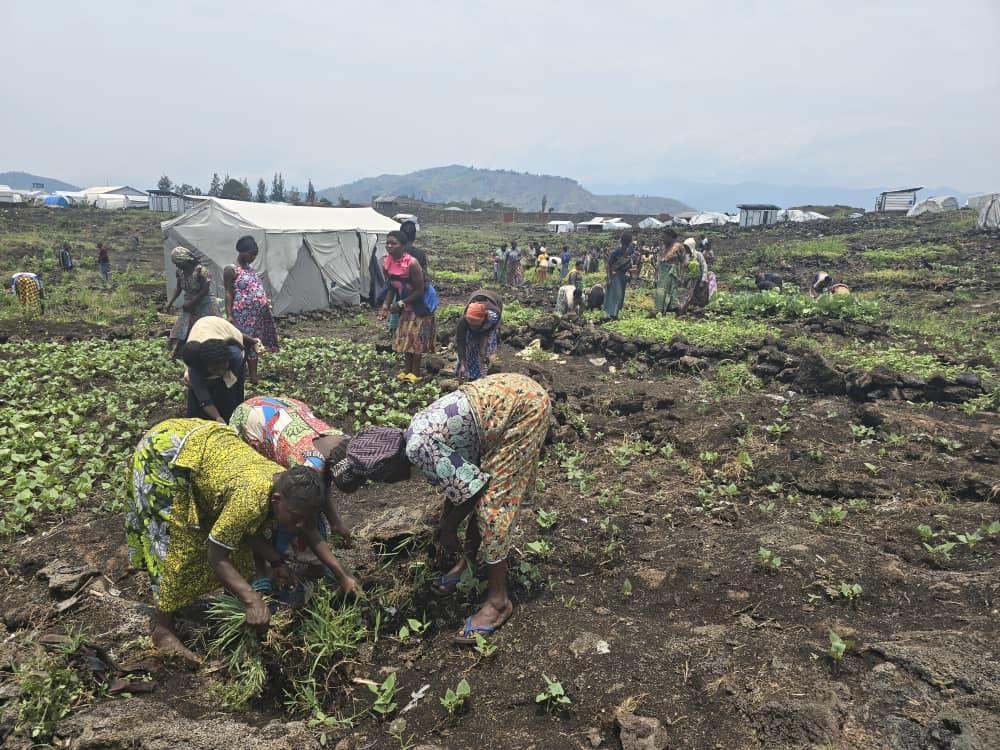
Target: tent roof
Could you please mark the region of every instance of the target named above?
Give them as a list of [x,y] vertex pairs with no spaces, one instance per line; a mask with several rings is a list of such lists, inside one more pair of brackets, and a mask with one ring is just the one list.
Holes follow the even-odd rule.
[[736,207],[742,210],[779,210],[781,207],[771,204],[741,204]]
[[898,193],[902,193],[913,192],[925,189],[921,186],[916,187],[898,188],[884,191],[881,193],[882,195]]
[[[315,232],[357,230],[384,232],[399,229],[398,223],[368,207],[357,208],[298,206],[281,203],[258,203],[222,199],[211,197],[190,211],[201,211],[208,205],[212,205],[246,223],[271,232]],[[183,222],[188,213],[163,224],[164,230],[175,223]]]

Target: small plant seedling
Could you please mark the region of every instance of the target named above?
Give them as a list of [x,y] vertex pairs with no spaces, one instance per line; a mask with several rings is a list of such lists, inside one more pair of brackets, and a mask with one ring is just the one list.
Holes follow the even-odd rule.
[[933,557],[942,556],[945,560],[950,560],[950,554],[956,545],[956,542],[945,542],[935,545],[931,545],[925,542],[923,546]]
[[777,494],[781,493],[783,486],[780,482],[775,481],[765,486],[765,490],[766,490],[771,494]]
[[412,636],[420,636],[424,634],[430,625],[429,621],[423,621],[413,618],[408,618],[406,624],[401,627],[398,635],[400,640],[405,642]]
[[485,580],[481,580],[476,576],[472,566],[468,564],[461,574],[460,579],[456,585],[457,590],[467,597],[477,596],[485,592],[488,585]]
[[627,577],[623,582],[621,588],[621,592],[624,598],[629,598],[632,594],[633,588],[630,581]]
[[544,674],[542,678],[546,681],[546,686],[544,690],[536,695],[535,703],[539,704],[543,704],[548,711],[558,710],[567,706],[571,705],[572,701],[566,694],[563,687],[559,681]]
[[497,646],[485,638],[482,634],[476,633],[474,649],[482,658],[488,658],[496,652]]
[[445,694],[440,700],[441,703],[451,716],[452,716],[465,705],[471,694],[471,689],[467,680],[463,678],[458,684],[454,690],[448,688]]
[[527,549],[538,556],[542,559],[546,559],[550,557],[554,550],[553,546],[547,540],[537,540],[526,544]]
[[880,470],[878,466],[868,462],[865,462],[864,465],[867,470],[874,476],[877,476]]
[[756,553],[758,562],[765,570],[775,571],[779,570],[782,564],[781,557],[773,554],[771,550],[763,547],[759,547]]
[[916,526],[916,530],[921,541],[927,542],[936,535],[931,526],[924,524]]
[[984,523],[979,527],[979,531],[985,535],[992,536],[1000,535],[1000,521],[994,521],[988,524]]
[[702,451],[699,455],[700,460],[707,465],[711,465],[717,462],[719,458],[720,453],[713,451]]
[[822,512],[814,511],[810,512],[809,518],[816,526],[820,526],[824,524],[831,525],[837,525],[843,521],[847,516],[848,512],[840,505],[836,505],[826,509]]
[[396,710],[397,705],[394,699],[398,689],[396,686],[396,672],[392,672],[388,676],[381,684],[373,683],[366,683],[367,687],[376,697],[374,704],[372,706],[371,710],[381,718],[384,718]]
[[791,428],[788,424],[780,422],[776,422],[766,426],[766,431],[774,437],[779,439],[790,431]]
[[857,583],[840,582],[838,591],[841,597],[846,599],[854,606],[856,606],[857,601],[861,596],[863,592],[862,586]]
[[873,428],[862,425],[853,424],[850,426],[853,437],[864,440],[870,440],[876,438],[876,432]]
[[843,640],[840,636],[830,628],[829,633],[829,638],[830,644],[825,653],[832,659],[834,663],[839,663],[854,644],[854,640]]
[[979,528],[971,532],[956,534],[954,536],[959,543],[964,544],[971,549],[975,547],[980,542],[984,540],[984,536]]
[[550,529],[557,523],[558,515],[558,511],[550,511],[540,508],[536,512],[536,522],[539,527],[544,530]]

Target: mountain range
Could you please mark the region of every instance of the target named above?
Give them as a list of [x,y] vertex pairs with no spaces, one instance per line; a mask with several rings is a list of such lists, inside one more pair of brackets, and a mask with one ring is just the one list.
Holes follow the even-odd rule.
[[20,171],[0,172],[0,185],[6,185],[15,189],[32,189],[34,184],[38,183],[43,185],[43,189],[50,192],[58,190],[71,191],[79,191],[80,187],[52,178],[44,177]]
[[367,204],[376,196],[405,196],[433,203],[470,202],[474,199],[490,200],[525,211],[541,211],[543,198],[546,208],[561,213],[586,212],[636,214],[675,213],[691,209],[688,205],[674,198],[618,194],[595,195],[571,178],[451,165],[421,170],[401,175],[383,175],[361,179],[344,185],[324,189],[318,193],[335,203],[342,197],[353,202]]

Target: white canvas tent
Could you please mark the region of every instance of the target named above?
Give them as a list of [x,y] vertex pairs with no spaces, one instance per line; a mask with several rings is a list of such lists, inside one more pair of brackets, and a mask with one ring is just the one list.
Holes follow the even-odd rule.
[[906,216],[911,217],[918,216],[929,213],[936,213],[959,210],[959,205],[957,199],[951,196],[931,196],[917,203],[908,210]]
[[[994,193],[970,197],[969,201],[970,207],[978,207],[977,228],[982,229],[1000,229],[1000,193]],[[973,199],[977,199],[974,206]]]
[[653,217],[648,217],[642,220],[638,223],[638,227],[642,229],[657,229],[666,226],[665,223]]
[[984,206],[986,206],[995,199],[1000,198],[1000,193],[996,192],[992,192],[990,193],[985,193],[972,195],[968,197],[967,206],[977,212],[980,212]]
[[23,203],[23,198],[22,193],[13,189],[6,185],[0,185],[0,203]]
[[197,251],[207,262],[213,276],[212,295],[223,298],[222,269],[236,261],[235,242],[243,235],[253,235],[261,251],[253,266],[264,282],[276,314],[282,314],[328,308],[334,305],[357,305],[370,291],[372,257],[379,261],[383,255],[387,232],[400,228],[396,222],[370,208],[308,207],[283,204],[266,204],[210,198],[178,217],[161,224],[168,296],[172,294],[176,282],[174,268],[169,258],[171,249],[179,245]]
[[700,212],[694,216],[689,220],[688,224],[692,226],[703,225],[722,225],[729,222],[729,218],[725,213],[715,212]]
[[562,220],[553,220],[546,223],[548,231],[556,233],[566,233],[574,231],[575,227],[572,221]]
[[799,209],[783,209],[778,212],[777,219],[780,222],[786,222],[799,223],[818,220],[828,220],[828,217],[818,212],[812,211],[803,211]]

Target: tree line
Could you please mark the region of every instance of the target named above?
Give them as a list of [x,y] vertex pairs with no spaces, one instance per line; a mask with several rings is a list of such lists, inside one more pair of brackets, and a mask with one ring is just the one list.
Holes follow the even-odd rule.
[[[324,197],[318,197],[311,179],[304,194],[295,186],[286,189],[282,173],[274,173],[269,189],[263,177],[257,181],[256,190],[252,189],[246,178],[238,180],[227,174],[221,178],[218,173],[213,173],[212,179],[206,192],[187,183],[175,183],[166,175],[161,176],[158,183],[158,189],[180,193],[186,195],[206,195],[226,199],[257,202],[261,203],[272,202],[290,203],[300,205],[310,205],[331,206],[331,202]],[[341,197],[338,201],[340,205],[349,205],[349,201]]]

